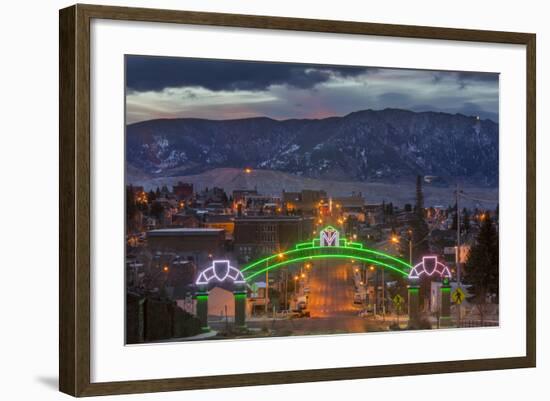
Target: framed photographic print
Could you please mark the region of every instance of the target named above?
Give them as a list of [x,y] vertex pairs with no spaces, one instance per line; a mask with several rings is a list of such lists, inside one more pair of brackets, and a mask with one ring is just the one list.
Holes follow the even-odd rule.
[[60,11],[60,391],[76,396],[147,392],[529,367],[535,367],[535,38],[533,34],[196,12],[76,5]]

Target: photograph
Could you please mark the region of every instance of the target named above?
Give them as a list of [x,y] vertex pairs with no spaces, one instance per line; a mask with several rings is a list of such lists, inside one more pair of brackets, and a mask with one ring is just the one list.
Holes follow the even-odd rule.
[[310,64],[257,60],[235,60],[125,54],[124,58],[125,90],[124,162],[125,176],[125,230],[120,239],[125,248],[125,343],[130,344],[169,342],[235,340],[316,335],[341,335],[419,330],[487,330],[499,326],[499,72],[428,70],[373,66]]

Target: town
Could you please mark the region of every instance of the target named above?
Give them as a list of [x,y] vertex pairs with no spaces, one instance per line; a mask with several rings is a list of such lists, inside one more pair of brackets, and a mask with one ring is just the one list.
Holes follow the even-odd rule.
[[[126,223],[127,343],[318,334],[326,334],[452,327],[473,327],[498,325],[498,208],[460,208],[461,199],[469,196],[457,187],[449,187],[449,192],[456,201],[451,205],[424,205],[423,186],[432,178],[417,176],[415,193],[410,196],[416,201],[396,206],[390,200],[379,203],[368,203],[369,194],[354,191],[346,196],[335,196],[323,190],[304,189],[299,192],[261,193],[255,188],[236,189],[229,193],[218,187],[197,188],[191,183],[182,182],[149,190],[130,184],[126,187]],[[411,319],[410,281],[397,270],[371,259],[346,255],[321,258],[313,254],[291,259],[287,256],[304,243],[313,243],[328,232],[348,247],[359,246],[411,267],[417,265],[427,255],[436,256],[449,271],[449,278],[432,276],[419,281],[418,318]],[[201,307],[199,277],[207,268],[217,269],[220,260],[223,267],[247,277],[237,297],[233,282],[217,277],[206,290],[208,303]],[[479,254],[493,254],[497,259],[489,267],[475,261]],[[442,295],[448,286],[452,299],[446,307]],[[253,169],[245,167],[244,174],[250,174]],[[278,263],[270,265],[270,256]],[[237,304],[242,305],[241,317]],[[267,265],[259,270],[260,262]]]

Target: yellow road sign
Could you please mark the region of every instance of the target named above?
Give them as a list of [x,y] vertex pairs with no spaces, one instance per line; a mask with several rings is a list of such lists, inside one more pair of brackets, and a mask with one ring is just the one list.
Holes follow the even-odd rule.
[[451,296],[453,301],[457,304],[461,304],[464,300],[465,298],[465,294],[461,288],[459,287],[458,287],[453,291]]
[[401,295],[397,294],[393,299],[393,303],[397,306],[399,306],[404,302],[404,298]]

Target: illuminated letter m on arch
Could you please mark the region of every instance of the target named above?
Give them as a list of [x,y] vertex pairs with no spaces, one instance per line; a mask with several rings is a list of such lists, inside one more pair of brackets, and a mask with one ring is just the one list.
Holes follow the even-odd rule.
[[334,228],[329,226],[322,230],[320,234],[320,246],[323,247],[338,247],[339,245],[339,232],[335,229]]

